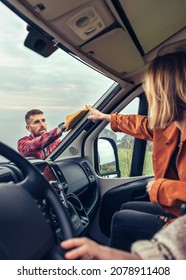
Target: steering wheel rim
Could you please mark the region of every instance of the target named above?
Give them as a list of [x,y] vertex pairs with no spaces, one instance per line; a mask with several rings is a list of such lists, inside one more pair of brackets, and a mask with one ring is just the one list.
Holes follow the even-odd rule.
[[15,185],[22,187],[28,191],[35,199],[46,199],[55,212],[60,228],[64,241],[66,239],[72,238],[75,236],[73,227],[69,216],[63,204],[62,204],[58,195],[43,175],[39,171],[39,170],[26,159],[16,151],[10,147],[0,141],[0,154],[15,164],[21,171],[25,177],[25,179]]

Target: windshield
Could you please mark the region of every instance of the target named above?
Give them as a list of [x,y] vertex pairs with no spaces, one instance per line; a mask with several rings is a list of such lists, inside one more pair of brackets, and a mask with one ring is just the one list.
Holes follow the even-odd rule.
[[1,119],[0,124],[1,136],[0,140],[17,150],[17,142],[19,138],[29,134],[25,127],[25,121],[24,119],[26,112],[32,109],[39,109],[43,111],[47,122],[47,129],[50,130],[57,127],[57,125],[65,120],[66,115],[72,114],[82,108],[86,104],[94,104],[114,82],[112,80],[104,76],[75,59],[60,49],[55,52],[49,57],[45,58],[37,54],[24,46],[24,41],[28,33],[26,29],[26,23],[0,2],[0,16],[1,20],[0,39],[0,97]]

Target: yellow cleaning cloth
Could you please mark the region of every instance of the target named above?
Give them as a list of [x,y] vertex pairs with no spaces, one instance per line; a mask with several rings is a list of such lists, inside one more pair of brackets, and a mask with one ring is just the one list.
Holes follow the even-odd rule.
[[66,124],[65,122],[66,131],[67,131],[74,128],[74,127],[79,121],[89,110],[85,107],[83,108],[77,112],[73,114],[69,115],[66,116]]

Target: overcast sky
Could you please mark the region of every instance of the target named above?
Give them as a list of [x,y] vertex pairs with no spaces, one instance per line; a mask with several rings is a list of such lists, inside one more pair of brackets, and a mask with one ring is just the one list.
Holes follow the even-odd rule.
[[99,97],[112,85],[113,81],[107,78],[79,62],[59,49],[48,58],[45,59],[22,45],[27,35],[26,24],[5,7],[1,2],[0,4],[0,21],[1,25],[0,30],[0,121],[0,129],[2,133],[1,140],[16,148],[17,139],[28,134],[24,126],[24,116],[27,111],[33,108],[39,108],[43,110],[47,119],[49,129],[61,122],[65,120],[65,116],[75,112],[86,104],[94,104]]

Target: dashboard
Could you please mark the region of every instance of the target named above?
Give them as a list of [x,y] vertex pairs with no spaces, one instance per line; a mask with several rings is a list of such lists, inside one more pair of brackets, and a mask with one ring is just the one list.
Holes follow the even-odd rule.
[[[56,162],[49,162],[41,160],[35,160],[31,159],[29,160],[40,172],[48,181],[53,189],[56,191],[59,196],[62,204],[63,203],[72,222],[76,236],[84,235],[98,208],[100,200],[100,195],[98,183],[93,169],[89,161],[80,157],[75,159],[68,159]],[[25,179],[20,170],[12,163],[0,164],[0,183],[3,182],[3,183],[13,181],[17,183]],[[47,203],[48,202],[44,201],[37,201],[38,206],[53,228],[54,226],[59,239],[63,239],[60,235],[57,218],[53,210]]]

